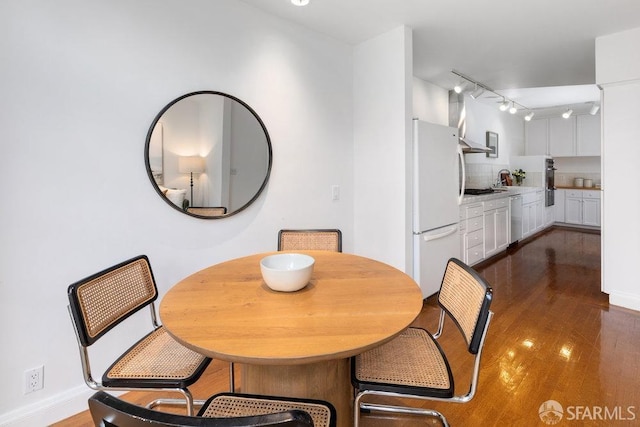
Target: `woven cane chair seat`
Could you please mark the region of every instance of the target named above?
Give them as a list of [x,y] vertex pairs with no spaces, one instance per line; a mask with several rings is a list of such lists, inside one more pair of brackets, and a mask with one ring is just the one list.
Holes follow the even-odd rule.
[[105,373],[103,377],[103,386],[118,386],[123,380],[131,387],[163,386],[168,387],[186,387],[198,373],[202,364],[206,361],[206,357],[183,346],[174,340],[162,326],[149,334],[141,340],[116,361]]
[[309,414],[313,420],[314,427],[330,427],[335,426],[335,410],[332,405],[327,402],[315,400],[307,400],[243,394],[221,393],[211,397],[203,406],[198,416],[207,417],[222,418],[252,415],[262,415],[281,412],[291,410],[300,410]]
[[325,250],[338,252],[342,252],[342,238],[341,231],[336,229],[319,229],[315,230],[280,230],[278,238],[278,250],[282,251],[293,250]]
[[[381,346],[368,351],[354,358],[354,374],[358,382],[365,384],[370,389],[396,391],[400,387],[405,387],[406,391],[420,395],[429,395],[441,397],[452,397],[454,389],[454,382],[450,367],[439,345],[426,330],[418,328],[408,328],[400,335],[391,341]],[[395,387],[386,387],[391,383]]]

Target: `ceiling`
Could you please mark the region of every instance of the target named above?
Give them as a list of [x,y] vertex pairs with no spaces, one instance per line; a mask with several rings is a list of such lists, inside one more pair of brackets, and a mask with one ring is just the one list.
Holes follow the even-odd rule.
[[[450,90],[460,79],[450,71],[455,70],[489,87],[528,108],[542,108],[563,105],[577,105],[599,100],[599,93],[595,85],[595,38],[600,36],[640,27],[640,0],[459,0],[455,2],[448,0],[310,0],[310,4],[304,7],[293,6],[289,0],[241,0],[246,3],[264,11],[349,44],[357,44],[403,25],[413,28],[414,76]],[[583,84],[582,88],[570,87]],[[484,102],[495,102],[490,98]]]

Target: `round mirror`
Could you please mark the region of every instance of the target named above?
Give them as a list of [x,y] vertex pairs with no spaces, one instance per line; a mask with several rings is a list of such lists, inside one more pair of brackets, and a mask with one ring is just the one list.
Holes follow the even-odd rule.
[[271,143],[267,130],[259,116],[244,102],[230,95],[212,91],[200,91],[184,95],[172,101],[160,111],[152,123],[147,135],[145,149],[145,162],[148,175],[156,191],[172,207],[186,214],[200,218],[211,219],[227,217],[243,210],[256,200],[265,187],[271,171],[272,157]]

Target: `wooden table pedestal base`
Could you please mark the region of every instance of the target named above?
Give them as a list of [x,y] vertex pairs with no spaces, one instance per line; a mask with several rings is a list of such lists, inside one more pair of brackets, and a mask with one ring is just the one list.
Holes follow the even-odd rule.
[[350,382],[350,370],[349,359],[339,359],[308,364],[292,365],[250,365],[242,364],[241,385],[241,392],[246,393],[319,399],[329,401],[335,406],[337,414],[337,427],[353,426],[352,406],[353,392]]

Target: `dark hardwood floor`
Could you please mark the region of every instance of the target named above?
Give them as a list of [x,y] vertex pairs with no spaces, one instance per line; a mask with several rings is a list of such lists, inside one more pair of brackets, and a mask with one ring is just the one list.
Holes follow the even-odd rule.
[[[419,406],[439,409],[453,426],[545,426],[539,416],[540,405],[549,400],[557,401],[563,408],[563,418],[557,425],[594,426],[617,426],[640,425],[640,313],[609,305],[607,296],[600,292],[600,235],[573,229],[554,228],[537,238],[509,250],[507,255],[475,268],[494,288],[493,310],[495,314],[489,330],[483,356],[478,392],[473,400],[465,404],[434,402],[418,402]],[[471,360],[466,352],[456,329],[449,323],[442,338],[443,347],[451,359],[454,375],[462,379],[456,383],[456,390],[464,392],[467,388]],[[214,362],[192,390],[200,399],[228,387],[227,363]],[[392,417],[376,414],[363,415],[362,427],[438,425],[436,421],[408,416]],[[426,301],[422,312],[414,324],[434,330],[437,322],[437,306],[431,297]],[[82,413],[54,425],[59,426],[92,426],[88,413]],[[148,393],[128,393],[127,399],[138,402],[151,400]]]

